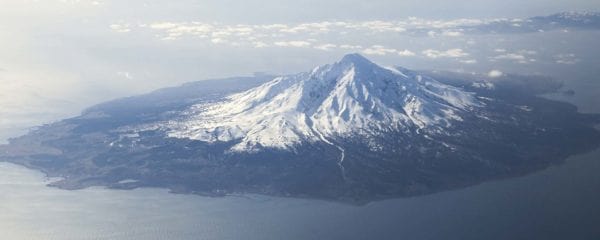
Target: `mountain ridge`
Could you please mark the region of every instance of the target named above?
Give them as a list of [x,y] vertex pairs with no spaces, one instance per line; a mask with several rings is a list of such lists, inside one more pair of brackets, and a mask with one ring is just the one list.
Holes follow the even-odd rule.
[[300,141],[315,141],[342,135],[360,130],[370,131],[375,128],[379,131],[388,128],[399,130],[412,131],[416,128],[422,129],[435,127],[439,124],[450,125],[452,121],[461,121],[459,114],[482,104],[470,94],[419,75],[409,77],[397,69],[381,67],[358,54],[349,54],[334,64],[320,66],[309,72],[276,78],[262,85],[239,94],[229,96],[225,102],[196,105],[191,107],[187,116],[169,126],[169,137],[186,138],[211,142],[242,139],[242,143],[235,146],[234,150],[240,151],[252,149],[258,145],[285,149]]

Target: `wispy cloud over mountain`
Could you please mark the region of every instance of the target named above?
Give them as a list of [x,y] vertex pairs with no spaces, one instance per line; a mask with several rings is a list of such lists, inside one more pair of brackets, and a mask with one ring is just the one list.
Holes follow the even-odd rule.
[[[436,20],[411,17],[396,21],[382,20],[358,21],[327,21],[290,24],[279,23],[261,24],[225,24],[216,22],[186,21],[173,22],[169,21],[158,21],[150,23],[116,23],[108,25],[112,31],[119,34],[150,34],[163,41],[174,41],[183,40],[211,44],[222,44],[239,48],[261,48],[276,47],[309,48],[326,51],[341,50],[355,50],[364,54],[384,56],[393,54],[404,57],[412,57],[419,56],[431,59],[446,58],[461,58],[469,55],[463,46],[439,50],[429,48],[421,49],[399,49],[383,43],[395,39],[429,37],[438,41],[453,40],[461,41],[470,46],[477,43],[469,37],[490,34],[505,34],[559,30],[566,32],[571,28],[600,29],[600,15],[593,13],[562,13],[543,17],[536,17],[524,19],[516,18],[499,18],[483,19],[469,18],[445,20]],[[505,52],[496,51],[498,55],[488,57],[490,61],[510,60],[519,63],[525,63],[536,61],[529,55],[536,55],[533,51]],[[477,60],[461,60],[459,61],[473,64]],[[421,51],[421,55],[414,53]]]

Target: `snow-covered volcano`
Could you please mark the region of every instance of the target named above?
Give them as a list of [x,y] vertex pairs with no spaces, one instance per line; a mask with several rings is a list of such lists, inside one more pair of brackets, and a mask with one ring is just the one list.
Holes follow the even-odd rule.
[[221,101],[194,105],[186,111],[181,119],[170,122],[167,126],[168,136],[212,142],[241,141],[231,149],[237,151],[253,150],[259,147],[289,149],[304,141],[322,141],[328,143],[333,139],[353,135],[367,138],[391,131],[399,132],[424,131],[442,131],[452,125],[453,121],[463,121],[461,116],[482,105],[473,94],[401,68],[390,68],[382,67],[357,54],[350,54],[334,64],[320,66],[309,72],[276,78],[260,86],[241,93],[232,95]]
[[567,104],[540,98],[535,95],[556,90],[546,80],[511,76],[495,79],[492,88],[487,80],[477,76],[381,67],[354,53],[333,64],[318,67],[309,72],[280,77],[250,77],[201,81],[106,103],[90,108],[82,116],[43,126],[27,135],[13,140],[9,145],[0,146],[0,158],[37,169],[65,179],[53,185],[69,189],[100,185],[118,188],[165,187],[177,192],[205,194],[215,196],[231,193],[253,193],[279,196],[308,197],[358,203],[388,198],[419,195],[473,185],[488,180],[509,177],[535,171],[562,161],[568,156],[594,149],[600,144],[600,133],[592,127],[600,121],[600,116],[578,113],[576,108]]

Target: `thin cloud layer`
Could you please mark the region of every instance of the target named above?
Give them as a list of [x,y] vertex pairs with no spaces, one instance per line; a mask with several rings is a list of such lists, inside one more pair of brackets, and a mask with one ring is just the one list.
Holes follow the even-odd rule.
[[[468,52],[470,48],[477,48],[478,43],[472,37],[493,33],[497,34],[498,29],[505,31],[521,31],[525,28],[541,28],[539,20],[512,18],[504,18],[484,19],[466,18],[450,20],[436,20],[411,17],[394,21],[384,20],[356,21],[326,21],[291,24],[280,23],[258,24],[224,24],[216,22],[188,21],[177,22],[163,21],[148,23],[131,23],[121,22],[109,25],[110,30],[118,34],[148,34],[157,39],[175,44],[179,41],[186,41],[239,48],[261,49],[270,48],[302,48],[320,51],[359,52],[366,55],[383,56],[414,57],[431,60],[440,59],[453,59],[458,63],[474,65],[482,62]],[[484,56],[488,62],[509,62],[517,64],[533,63],[538,60],[537,52],[533,50],[510,51],[504,48],[491,49],[492,55]],[[437,49],[419,44],[413,44],[402,47],[395,46],[389,42],[408,42],[419,43],[424,37],[442,44]],[[550,61],[559,64],[570,64],[578,61],[572,57],[557,54]],[[547,29],[548,25],[541,25]],[[551,26],[557,24],[547,23]]]
[[554,56],[555,62],[555,63],[560,64],[573,65],[581,61],[579,58],[577,58],[575,54],[570,53],[568,54],[558,54]]
[[488,73],[488,77],[492,78],[496,78],[500,77],[504,75],[504,73],[498,70],[492,70]]
[[458,48],[452,48],[454,49],[450,49],[443,51],[436,50],[432,49],[427,49],[422,52],[426,57],[434,59],[441,58],[459,58],[469,56],[469,54],[463,51],[465,50]]
[[384,56],[390,54],[396,54],[400,56],[407,57],[411,57],[416,55],[415,53],[407,49],[401,50],[391,48],[387,48],[381,45],[373,45],[373,46],[366,48],[362,51],[363,54],[370,55],[375,55]]
[[494,51],[502,54],[491,57],[490,58],[491,61],[498,61],[496,60],[505,61],[510,61],[523,64],[535,62],[538,60],[533,57],[537,55],[537,51],[529,50],[520,50],[516,52],[507,52],[507,50],[503,49],[495,49]]
[[[164,40],[175,40],[185,38],[205,39],[208,41],[218,43],[229,42],[235,45],[247,45],[252,46],[257,40],[271,45],[266,42],[273,42],[292,41],[288,39],[301,37],[310,38],[318,38],[326,36],[373,36],[393,34],[407,36],[425,36],[460,37],[465,35],[463,28],[482,26],[505,21],[515,21],[506,19],[467,19],[445,20],[431,20],[412,17],[406,19],[397,21],[385,21],[381,20],[367,21],[328,21],[293,24],[283,24],[279,23],[269,24],[224,24],[194,21],[186,22],[158,22],[143,24],[116,23],[109,26],[115,32],[123,33],[135,30],[140,31],[149,30],[154,32],[156,36]],[[334,45],[345,46],[352,44],[339,42]],[[331,50],[332,46],[320,49]],[[258,45],[264,47],[263,43]],[[320,46],[326,43],[321,43]]]

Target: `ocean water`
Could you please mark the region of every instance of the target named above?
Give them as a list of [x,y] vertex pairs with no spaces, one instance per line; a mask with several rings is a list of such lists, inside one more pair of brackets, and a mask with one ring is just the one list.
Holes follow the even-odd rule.
[[473,187],[418,197],[381,201],[362,206],[355,206],[317,200],[278,198],[254,195],[217,198],[172,194],[162,189],[114,190],[95,188],[73,191],[62,190],[44,186],[48,181],[42,173],[7,163],[0,163],[0,225],[3,239],[507,239],[598,239],[600,235],[600,149],[593,152],[570,158],[567,163],[527,176],[486,183]]

